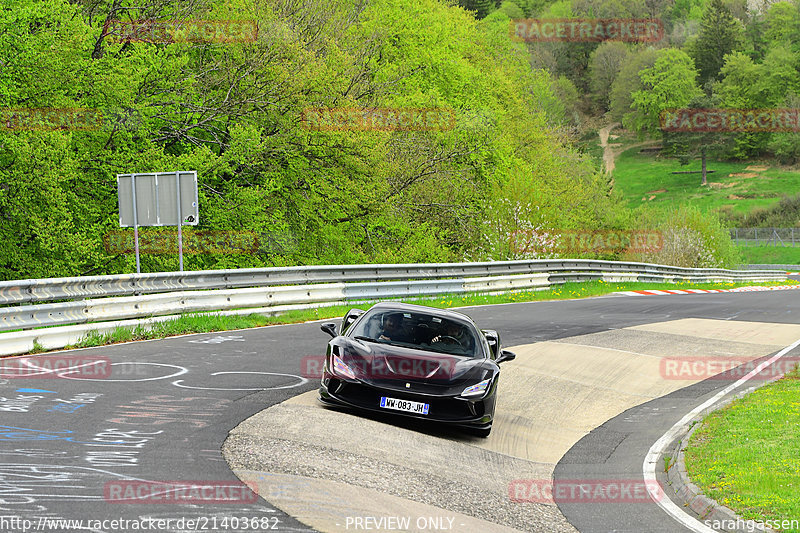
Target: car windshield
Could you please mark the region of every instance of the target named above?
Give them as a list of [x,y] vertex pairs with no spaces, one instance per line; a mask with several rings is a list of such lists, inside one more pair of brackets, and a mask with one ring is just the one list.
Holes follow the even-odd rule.
[[402,346],[440,353],[472,357],[480,357],[480,344],[477,338],[475,328],[466,322],[423,313],[392,310],[384,310],[370,313],[355,325],[348,335],[363,341]]

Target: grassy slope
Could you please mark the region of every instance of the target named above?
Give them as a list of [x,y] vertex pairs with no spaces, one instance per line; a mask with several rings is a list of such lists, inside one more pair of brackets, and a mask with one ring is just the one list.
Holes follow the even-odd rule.
[[760,247],[739,247],[746,264],[779,264],[796,265],[800,264],[800,246],[791,247],[758,246]]
[[625,152],[618,157],[614,174],[615,186],[623,195],[631,208],[647,203],[666,206],[689,202],[702,209],[717,209],[744,213],[756,208],[766,207],[778,202],[783,195],[796,194],[800,187],[800,172],[771,167],[764,171],[747,170],[748,166],[769,167],[769,163],[708,162],[707,169],[718,171],[708,175],[709,187],[700,187],[700,174],[671,174],[672,171],[700,170],[700,161],[694,161],[683,167],[674,159],[655,157],[651,154],[639,154],[636,148]]
[[[699,485],[708,496],[729,507],[745,518],[760,521],[780,519],[800,519],[800,405],[800,374],[796,370],[781,380],[765,386],[705,418],[704,425],[693,434],[685,455],[687,470],[693,482]],[[784,529],[791,532],[799,529]]]

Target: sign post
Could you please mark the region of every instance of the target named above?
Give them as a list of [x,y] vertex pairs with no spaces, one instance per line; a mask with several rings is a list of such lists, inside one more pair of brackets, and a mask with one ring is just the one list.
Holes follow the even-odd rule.
[[182,231],[181,200],[180,180],[179,173],[175,172],[175,182],[177,205],[177,218],[178,222],[177,227],[178,239],[179,261],[179,271],[183,273],[183,250]]
[[140,262],[138,230],[139,226],[177,226],[178,239],[179,269],[183,272],[183,252],[182,225],[197,225],[199,220],[197,177],[196,171],[174,171],[176,172],[117,174],[118,200],[120,227],[134,227],[134,243],[137,273],[140,273]]
[[134,242],[135,250],[136,270],[137,274],[141,274],[140,263],[138,228],[137,208],[136,204],[135,175],[131,175],[131,187],[132,193],[131,197],[132,201],[132,207],[134,227]]

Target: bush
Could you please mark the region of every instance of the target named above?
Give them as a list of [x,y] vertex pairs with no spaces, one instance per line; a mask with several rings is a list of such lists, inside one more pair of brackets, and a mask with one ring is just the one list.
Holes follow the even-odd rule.
[[749,227],[800,227],[800,194],[792,196],[784,196],[779,203],[765,208],[755,209],[747,213],[742,214],[734,213],[727,215],[730,227],[746,228]]
[[639,229],[646,231],[657,231],[661,233],[662,245],[658,250],[625,253],[625,259],[630,260],[693,268],[735,268],[742,263],[742,259],[729,234],[716,214],[703,212],[693,206],[681,206],[664,211],[647,210],[641,212],[638,222]]
[[774,133],[771,138],[768,145],[768,149],[773,152],[778,160],[782,164],[794,164],[800,161],[800,135],[793,133]]

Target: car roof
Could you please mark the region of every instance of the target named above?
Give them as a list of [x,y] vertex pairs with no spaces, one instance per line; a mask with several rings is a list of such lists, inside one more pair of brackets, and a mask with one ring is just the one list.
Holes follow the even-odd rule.
[[459,321],[466,321],[474,325],[474,321],[467,315],[455,311],[413,304],[409,304],[400,302],[379,302],[370,308],[370,311],[380,311],[384,312],[389,311],[420,313],[424,313],[438,317],[455,319]]

